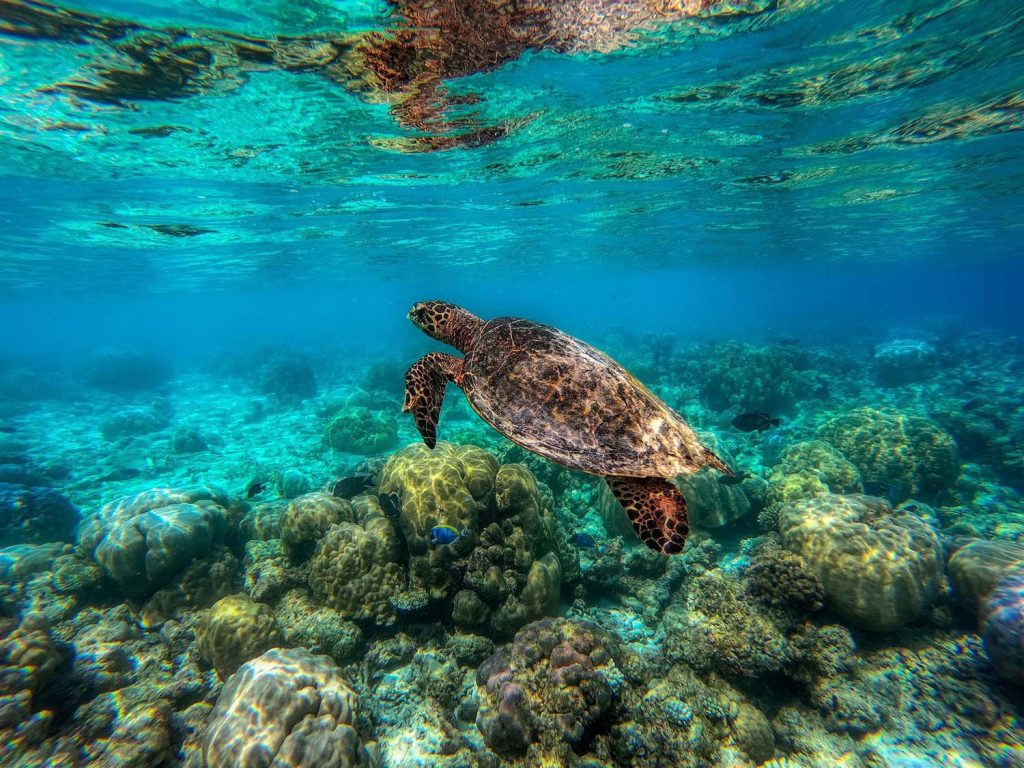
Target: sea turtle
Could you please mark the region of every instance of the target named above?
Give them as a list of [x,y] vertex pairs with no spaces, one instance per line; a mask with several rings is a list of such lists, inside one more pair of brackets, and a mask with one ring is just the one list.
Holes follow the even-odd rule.
[[481,418],[518,445],[572,469],[603,476],[627,513],[639,538],[652,550],[671,555],[682,551],[688,531],[686,501],[668,479],[707,466],[730,473],[724,462],[701,443],[685,420],[606,354],[554,328],[520,318],[502,317],[486,322],[460,307],[439,300],[415,303],[407,317],[431,337],[457,348],[465,357],[432,352],[417,360],[407,372],[403,412],[412,412],[420,434],[429,449],[436,445],[436,429],[447,382],[462,388],[471,406]]

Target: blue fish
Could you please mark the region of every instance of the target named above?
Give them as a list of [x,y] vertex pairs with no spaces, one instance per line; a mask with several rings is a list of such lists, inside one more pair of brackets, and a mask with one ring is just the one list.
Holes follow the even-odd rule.
[[597,547],[597,543],[593,536],[587,533],[579,532],[574,532],[569,538],[569,543],[581,548],[591,549]]
[[448,545],[457,541],[461,538],[469,535],[469,528],[463,528],[461,532],[449,525],[440,525],[432,528],[430,532],[429,541],[430,546]]

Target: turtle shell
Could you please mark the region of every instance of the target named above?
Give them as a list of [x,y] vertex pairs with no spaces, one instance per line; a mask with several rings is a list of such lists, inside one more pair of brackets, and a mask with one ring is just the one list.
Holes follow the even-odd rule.
[[519,318],[498,318],[488,322],[464,357],[462,386],[472,407],[485,421],[519,445],[567,467],[599,475],[666,478],[695,471],[706,464],[725,470],[725,464],[702,445],[688,424],[619,364],[598,350],[554,328]]

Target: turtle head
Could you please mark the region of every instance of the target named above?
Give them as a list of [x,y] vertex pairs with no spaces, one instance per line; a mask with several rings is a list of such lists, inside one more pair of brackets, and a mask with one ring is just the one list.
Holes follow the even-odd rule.
[[444,301],[425,301],[414,304],[407,315],[410,320],[428,335],[435,339],[455,347],[465,353],[472,344],[483,324],[481,320],[459,306]]

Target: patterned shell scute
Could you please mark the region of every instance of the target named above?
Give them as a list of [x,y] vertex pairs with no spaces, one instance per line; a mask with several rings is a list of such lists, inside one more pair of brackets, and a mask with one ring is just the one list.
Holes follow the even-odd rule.
[[488,322],[465,358],[463,388],[474,410],[493,427],[523,447],[571,468],[602,475],[668,477],[697,470],[710,459],[691,428],[673,411],[616,362],[598,350],[554,328],[518,318],[498,318]]

